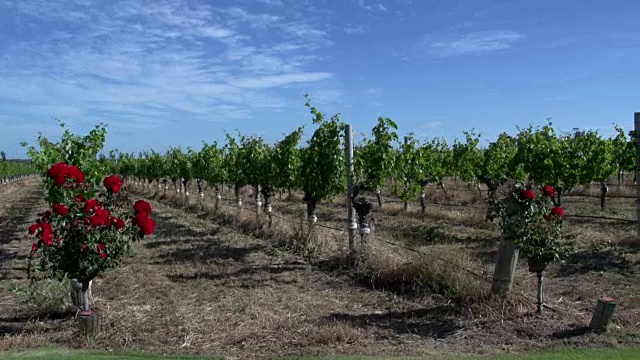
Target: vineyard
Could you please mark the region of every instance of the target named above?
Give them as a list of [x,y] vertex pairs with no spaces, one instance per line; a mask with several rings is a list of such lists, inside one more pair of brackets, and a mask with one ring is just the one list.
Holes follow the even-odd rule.
[[[562,135],[551,123],[502,134],[484,147],[481,136],[472,130],[450,143],[441,138],[426,140],[402,134],[394,120],[380,117],[364,137],[353,145],[355,131],[336,115],[329,118],[307,102],[313,120],[312,129],[297,128],[272,145],[259,136],[227,133],[225,142],[204,143],[200,149],[174,147],[164,152],[151,150],[136,154],[103,150],[107,129],[99,124],[83,138],[66,130],[57,144],[40,135],[37,146],[25,144],[31,163],[1,162],[0,209],[1,302],[6,313],[0,317],[1,345],[4,349],[32,347],[54,343],[72,346],[261,359],[284,355],[472,353],[514,352],[560,346],[589,347],[640,345],[640,294],[637,273],[640,268],[640,251],[637,238],[637,175],[635,134],[616,127],[616,135],[608,139],[591,130]],[[69,231],[70,217],[92,214],[87,225],[102,213],[84,206],[73,212],[78,192],[101,203],[134,204],[134,213],[121,216],[123,231],[143,231],[145,235],[131,243],[131,254],[113,262],[113,269],[83,280],[81,300],[69,301],[69,279],[53,278],[43,266],[35,281],[27,261],[64,245],[65,239],[48,244],[29,235],[43,208],[52,206],[62,231]],[[117,240],[83,239],[99,246],[88,268],[95,272],[113,256],[122,239],[113,220],[90,226]],[[615,313],[604,331],[592,331],[594,309],[600,298],[615,298]],[[141,225],[140,203],[150,206],[142,215],[154,217],[152,230]],[[90,342],[85,321],[90,316],[89,303],[100,319],[92,324]],[[67,164],[63,178],[51,169],[58,163]],[[542,259],[549,259],[538,269],[531,265]],[[69,210],[60,211],[63,202]]]
[[5,158],[4,160],[0,161],[0,184],[7,184],[19,181],[29,176],[35,175],[36,171],[35,167],[28,163],[7,161]]

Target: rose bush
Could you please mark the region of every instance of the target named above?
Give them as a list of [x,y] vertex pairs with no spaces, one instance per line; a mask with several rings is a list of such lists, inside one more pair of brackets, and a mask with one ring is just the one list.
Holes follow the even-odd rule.
[[119,193],[123,184],[123,180],[119,177],[116,175],[109,175],[104,179],[103,184],[108,191],[114,193]]
[[563,208],[555,206],[553,200],[555,189],[549,185],[544,186],[538,197],[532,188],[518,183],[507,195],[504,199],[495,201],[491,203],[493,213],[499,217],[503,235],[508,239],[514,242],[520,250],[529,258],[530,264],[537,264],[539,269],[544,269],[549,262],[563,260],[573,252],[573,246],[562,238],[563,219],[565,212]]
[[[66,278],[75,279],[82,284],[85,292],[90,281],[106,270],[115,268],[130,251],[131,243],[155,232],[155,222],[151,217],[151,206],[143,200],[138,200],[133,207],[125,195],[121,193],[122,181],[118,176],[112,175],[106,177],[103,183],[108,191],[101,193],[96,191],[91,184],[84,183],[85,176],[78,167],[62,163],[55,163],[47,172],[47,176],[54,185],[48,196],[54,200],[51,209],[39,214],[39,218],[28,229],[29,234],[37,238],[31,246],[30,262],[29,266],[31,278],[31,264],[34,259],[39,262],[39,270],[60,280]],[[94,193],[98,193],[98,198],[89,197]]]

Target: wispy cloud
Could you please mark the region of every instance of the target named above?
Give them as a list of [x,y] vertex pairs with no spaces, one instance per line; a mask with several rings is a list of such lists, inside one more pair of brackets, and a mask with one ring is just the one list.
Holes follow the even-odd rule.
[[371,12],[387,12],[388,10],[383,4],[379,3],[368,4],[367,1],[363,0],[358,0],[358,5],[362,8],[367,10]]
[[281,1],[283,0],[255,0],[259,3],[261,3],[274,6],[282,6],[285,4]]
[[558,95],[560,96],[551,97],[550,99],[557,101],[565,101],[574,100],[578,97],[574,95]]
[[259,77],[252,77],[235,79],[231,81],[232,85],[242,88],[257,89],[269,88],[281,86],[287,84],[309,82],[323,80],[331,77],[331,73],[325,73],[320,72],[316,73],[302,73],[296,74],[292,73],[288,74]]
[[542,45],[543,48],[552,49],[567,47],[576,44],[580,39],[577,37],[572,37],[568,38],[557,38],[550,40]]
[[[238,7],[222,8],[184,0],[162,0],[144,4],[125,1],[117,1],[89,6],[81,0],[62,4],[39,0],[27,2],[10,0],[0,3],[0,12],[30,19],[19,24],[6,47],[0,49],[0,58],[5,60],[0,65],[0,98],[4,111],[28,117],[45,114],[52,117],[102,119],[118,128],[148,128],[161,127],[179,114],[189,114],[189,118],[210,121],[251,118],[255,111],[285,107],[289,105],[274,89],[321,81],[333,77],[332,73],[316,69],[317,62],[331,42],[321,22],[312,17],[290,16],[280,10],[277,14],[253,12]],[[282,1],[260,0],[264,4],[279,5]]]
[[323,106],[331,104],[334,105],[342,102],[342,97],[345,95],[339,90],[334,88],[332,89],[311,89],[308,93],[314,105]]
[[421,128],[428,129],[434,129],[438,128],[442,126],[442,122],[440,121],[429,121],[431,122],[427,122],[422,125],[421,124]]
[[257,27],[265,27],[273,24],[278,21],[283,19],[279,16],[269,14],[259,13],[251,13],[242,9],[237,7],[232,8],[220,10],[221,13],[229,15],[231,18],[249,25]]
[[356,34],[362,34],[367,32],[368,28],[363,25],[356,25],[348,24],[347,26],[343,28],[344,32],[351,35]]
[[381,101],[383,94],[383,88],[379,87],[372,87],[368,88],[366,88],[363,92],[367,101],[367,103],[371,106],[381,107],[382,105]]
[[498,51],[510,48],[518,41],[523,39],[525,35],[511,31],[480,31],[461,35],[436,38],[438,36],[430,35],[426,37],[425,44],[429,51],[439,56],[447,57],[471,54],[485,53]]

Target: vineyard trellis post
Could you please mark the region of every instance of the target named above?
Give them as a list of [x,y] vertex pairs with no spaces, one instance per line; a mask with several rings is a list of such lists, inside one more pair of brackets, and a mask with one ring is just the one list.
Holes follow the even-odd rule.
[[[404,200],[403,203],[403,211],[407,213],[408,209],[409,204],[407,200]],[[405,178],[404,181],[404,189],[405,193],[408,192],[409,187],[408,184],[408,179]],[[404,136],[404,145],[406,146],[408,145],[411,138],[410,136]]]
[[637,222],[637,236],[640,240],[640,112],[634,112],[634,134],[636,149],[636,185],[636,200]]
[[516,245],[512,240],[502,235],[500,241],[493,276],[491,290],[494,295],[505,295],[511,290],[515,275],[519,255],[519,251]]
[[349,237],[349,252],[352,253],[355,251],[355,240],[357,229],[357,225],[352,201],[353,191],[353,176],[354,170],[353,155],[354,151],[353,136],[353,130],[351,124],[345,124],[345,153],[347,173],[347,192],[346,196],[347,216],[347,221]]

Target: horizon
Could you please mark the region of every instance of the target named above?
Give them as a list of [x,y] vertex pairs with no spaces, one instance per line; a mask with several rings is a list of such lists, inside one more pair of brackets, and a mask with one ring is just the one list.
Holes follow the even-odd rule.
[[115,148],[127,153],[153,149],[162,153],[170,146],[199,148],[202,142],[224,141],[224,131],[263,136],[271,144],[306,123],[304,140],[311,136],[312,122],[303,95],[308,92],[312,105],[329,117],[340,112],[342,121],[353,124],[356,141],[369,134],[378,117],[389,117],[397,123],[400,137],[412,132],[422,140],[441,137],[451,142],[465,131],[473,129],[481,135],[482,146],[502,132],[516,134],[517,127],[542,126],[549,117],[558,131],[595,130],[606,138],[614,134],[614,122],[628,131],[632,129],[634,112],[640,111],[640,77],[633,59],[640,59],[640,32],[634,28],[640,4],[629,0],[606,6],[597,1],[531,2],[516,0],[478,3],[470,0],[418,2],[410,0],[352,0],[339,3],[328,1],[263,0],[221,1],[214,6],[201,1],[165,0],[143,5],[118,1],[97,5],[85,0],[59,2],[0,0],[0,142],[9,159],[26,159],[26,150],[19,145],[23,140],[34,146],[38,132],[53,140],[63,134],[55,119],[60,119],[76,134],[85,134],[100,122],[107,124],[106,150]]

